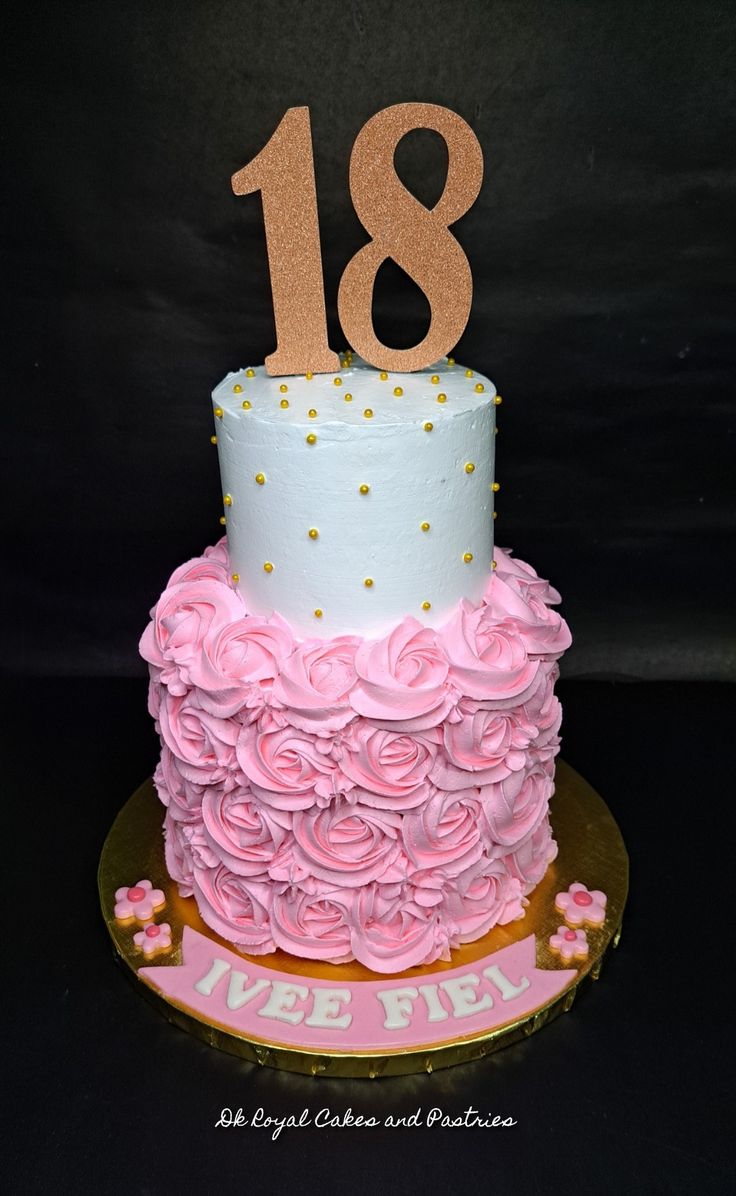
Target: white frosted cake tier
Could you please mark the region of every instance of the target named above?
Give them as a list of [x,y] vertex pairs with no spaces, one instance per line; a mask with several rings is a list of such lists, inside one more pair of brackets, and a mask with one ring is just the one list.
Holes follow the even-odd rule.
[[380,635],[409,615],[432,627],[443,625],[462,598],[480,601],[492,569],[495,389],[486,377],[446,361],[413,374],[384,374],[355,359],[338,374],[268,378],[262,366],[231,372],[212,394],[231,568],[249,612],[266,616],[278,611],[300,635],[322,637],[339,634]]

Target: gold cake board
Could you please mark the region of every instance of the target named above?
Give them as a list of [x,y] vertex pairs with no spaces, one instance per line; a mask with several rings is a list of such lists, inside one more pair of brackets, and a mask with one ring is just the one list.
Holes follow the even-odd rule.
[[[164,859],[161,806],[150,778],[130,798],[113,823],[102,850],[98,873],[99,893],[103,916],[117,953],[138,991],[149,999],[170,1022],[215,1047],[255,1063],[302,1074],[375,1078],[431,1071],[480,1058],[532,1034],[572,1007],[580,986],[599,977],[606,954],[618,945],[628,886],[628,859],[621,833],[602,798],[577,772],[560,760],[556,773],[556,791],[551,805],[552,823],[560,852],[531,896],[524,919],[493,929],[483,937],[452,952],[451,963],[436,962],[382,978],[357,962],[340,965],[297,958],[280,951],[264,956],[242,956],[243,961],[299,978],[336,983],[406,979],[413,984],[439,977],[443,971],[468,966],[534,933],[537,968],[574,970],[574,976],[552,1000],[487,1032],[390,1050],[377,1042],[375,1052],[303,1049],[265,1037],[245,1036],[165,995],[138,972],[143,967],[182,964],[182,934],[186,925],[230,952],[237,950],[203,923],[193,898],[182,898],[167,873]],[[116,888],[136,883],[139,878],[148,878],[166,894],[166,906],[157,919],[171,926],[172,950],[149,961],[134,946],[131,928],[116,921],[113,910]],[[565,920],[554,906],[555,895],[577,881],[607,893],[606,921],[600,929],[586,929],[590,952],[586,960],[563,964],[549,946],[549,938]]]

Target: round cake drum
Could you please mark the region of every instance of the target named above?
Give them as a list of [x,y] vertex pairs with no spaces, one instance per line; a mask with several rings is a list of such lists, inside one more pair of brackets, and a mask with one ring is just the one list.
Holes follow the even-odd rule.
[[355,962],[339,965],[296,958],[280,951],[264,956],[244,956],[202,922],[193,898],[181,898],[166,872],[161,825],[162,809],[150,780],[133,794],[113,824],[102,851],[98,875],[101,909],[116,950],[140,993],[150,999],[171,1022],[216,1047],[256,1063],[305,1074],[370,1078],[433,1070],[481,1057],[537,1031],[560,1013],[569,1011],[584,980],[598,978],[606,952],[618,944],[628,884],[628,860],[621,833],[601,797],[571,768],[559,762],[551,811],[559,855],[530,897],[526,916],[452,952],[451,960],[382,976]]

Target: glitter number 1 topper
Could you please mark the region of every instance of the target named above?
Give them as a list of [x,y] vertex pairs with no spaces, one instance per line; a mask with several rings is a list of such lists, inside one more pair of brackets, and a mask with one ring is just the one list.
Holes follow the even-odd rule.
[[[364,359],[379,369],[408,372],[421,369],[447,354],[456,344],[467,324],[472,298],[472,276],[467,257],[448,227],[468,211],[480,191],[484,160],[478,139],[465,121],[449,109],[429,103],[403,103],[381,110],[364,125],[355,141],[350,160],[350,193],[356,213],[372,239],[349,260],[339,285],[338,312],[345,337]],[[271,376],[338,371],[339,359],[328,344],[311,132],[308,107],[289,108],[269,141],[255,159],[232,176],[232,187],[237,196],[261,191],[278,349],[266,359],[266,370]],[[423,291],[431,307],[430,326],[424,339],[410,350],[391,349],[376,338],[372,317],[373,288],[378,269],[388,257],[395,261]],[[434,130],[444,138],[449,158],[444,191],[433,208],[426,208],[404,186],[393,167],[396,148],[406,133],[419,128]]]

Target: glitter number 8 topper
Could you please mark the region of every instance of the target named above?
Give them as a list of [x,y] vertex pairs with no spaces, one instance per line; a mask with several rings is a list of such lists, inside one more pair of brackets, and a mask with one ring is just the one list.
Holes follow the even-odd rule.
[[[381,110],[364,125],[354,143],[350,164],[350,190],[354,208],[371,239],[347,264],[338,289],[338,316],[347,339],[362,357],[376,368],[394,371],[417,371],[442,357],[455,346],[467,323],[472,299],[472,276],[467,257],[448,227],[468,211],[479,194],[484,169],[480,143],[465,121],[447,108],[427,103],[404,103]],[[266,146],[250,163],[232,176],[233,191],[238,195],[261,191],[278,348],[265,361],[269,376],[338,371],[339,359],[328,344],[311,133],[308,107],[289,108]],[[430,326],[424,339],[410,350],[385,347],[375,334],[372,317],[373,288],[378,269],[387,258],[393,259],[423,291],[431,307]],[[449,157],[444,191],[433,208],[426,208],[404,187],[395,170],[394,155],[399,142],[409,131],[425,127],[443,136]]]

